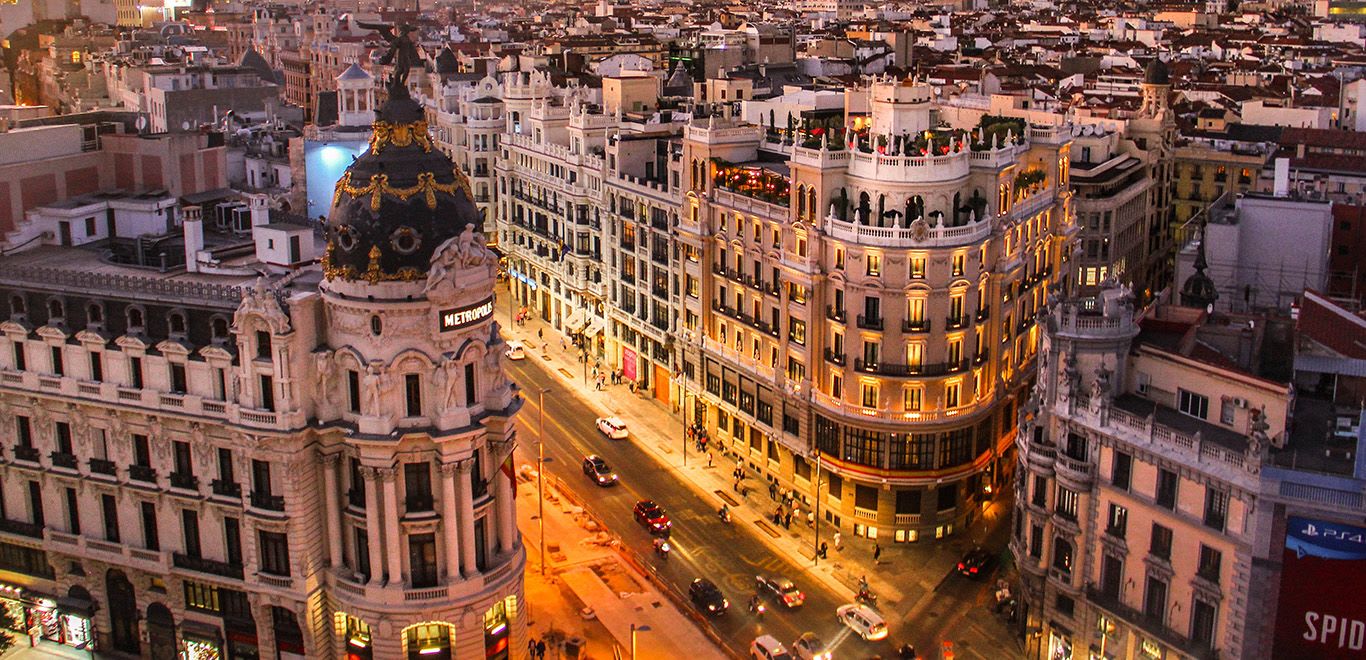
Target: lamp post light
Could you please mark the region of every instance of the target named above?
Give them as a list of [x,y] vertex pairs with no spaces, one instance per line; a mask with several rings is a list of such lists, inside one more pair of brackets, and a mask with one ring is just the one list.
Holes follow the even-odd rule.
[[687,382],[686,377],[680,369],[679,379],[680,387],[680,404],[682,408],[682,466],[686,468],[688,438]]
[[543,577],[546,573],[545,558],[544,493],[543,485],[544,455],[544,397],[550,388],[540,388],[538,392],[538,454],[537,473],[538,507],[539,547],[540,567],[540,573]]
[[821,480],[821,454],[819,450],[814,451],[816,471],[813,483],[813,498],[815,501],[814,509],[813,558],[813,566],[818,565],[820,557],[820,541],[819,537],[820,515],[820,508],[821,498],[820,489],[823,484]]
[[637,632],[647,632],[651,630],[650,625],[640,625],[638,626],[632,622],[630,630],[630,656],[631,660],[635,660],[637,656],[637,651],[636,636]]

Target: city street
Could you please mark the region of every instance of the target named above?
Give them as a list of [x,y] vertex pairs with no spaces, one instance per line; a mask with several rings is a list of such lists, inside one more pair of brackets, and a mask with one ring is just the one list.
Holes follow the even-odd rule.
[[[851,583],[840,590],[812,572],[808,556],[774,550],[775,541],[797,548],[793,532],[776,531],[750,507],[735,507],[731,524],[720,523],[716,514],[723,496],[734,501],[739,495],[723,490],[706,497],[654,452],[641,446],[642,439],[634,433],[628,440],[608,440],[594,425],[596,414],[587,397],[602,395],[586,389],[563,367],[557,367],[538,350],[528,350],[528,359],[509,363],[509,375],[521,386],[526,403],[519,418],[522,424],[519,463],[535,463],[539,389],[549,388],[545,397],[546,469],[570,486],[593,514],[605,523],[647,566],[684,598],[691,579],[704,576],[717,584],[732,604],[729,613],[710,621],[719,636],[737,656],[747,656],[749,643],[758,635],[769,633],[788,645],[805,631],[815,632],[841,658],[894,657],[894,650],[905,641],[914,644],[922,657],[938,657],[935,646],[943,639],[954,640],[958,657],[1018,657],[1019,653],[1000,618],[990,614],[991,579],[968,580],[952,573],[952,559],[964,545],[963,540],[936,551],[938,561],[919,564],[887,561],[867,574],[876,591],[884,584],[896,584],[899,601],[884,597],[877,609],[888,619],[889,639],[866,643],[834,619],[836,606],[852,601]],[[762,620],[746,610],[757,574],[787,576],[807,595],[803,607],[787,612],[769,600]],[[666,561],[653,554],[652,538],[632,517],[631,508],[638,499],[653,499],[664,507],[674,524],[672,539],[675,550]],[[583,455],[600,454],[621,477],[616,487],[600,488],[589,481],[580,468]],[[859,558],[851,545],[842,556],[829,559],[850,565],[846,571],[873,564],[870,555]],[[998,515],[987,537],[987,546],[997,550],[1004,545],[1006,528]],[[750,478],[748,503],[766,511],[760,483]],[[735,464],[718,459],[709,470],[728,472]],[[638,398],[629,407],[651,409],[656,405]],[[525,530],[529,550],[535,552],[534,530]],[[793,530],[809,542],[811,530]],[[620,411],[630,424],[630,410]]]

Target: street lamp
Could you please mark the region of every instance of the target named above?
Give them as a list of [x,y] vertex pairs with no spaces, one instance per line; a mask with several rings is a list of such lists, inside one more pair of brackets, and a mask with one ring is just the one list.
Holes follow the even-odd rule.
[[814,508],[813,561],[813,566],[818,565],[820,554],[819,524],[820,522],[820,505],[821,499],[820,488],[823,484],[820,477],[821,465],[821,454],[819,450],[814,451],[816,469],[814,481],[813,496],[815,502]]
[[630,630],[630,656],[631,660],[635,660],[637,656],[636,651],[636,632],[647,632],[651,630],[650,625],[642,625],[638,626],[632,622]]
[[686,378],[681,369],[679,374],[680,392],[680,404],[682,408],[682,464],[685,469],[686,467],[688,436],[688,420]]
[[540,388],[538,392],[539,399],[538,408],[538,457],[537,472],[538,506],[539,546],[540,572],[543,577],[546,571],[545,560],[544,493],[543,485],[544,453],[544,396],[550,388]]

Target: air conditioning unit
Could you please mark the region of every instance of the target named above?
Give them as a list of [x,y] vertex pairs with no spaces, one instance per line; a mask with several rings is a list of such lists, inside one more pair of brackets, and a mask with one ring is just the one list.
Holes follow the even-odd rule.
[[1239,397],[1233,397],[1232,402],[1236,407],[1244,409],[1248,407],[1248,402],[1246,399]]

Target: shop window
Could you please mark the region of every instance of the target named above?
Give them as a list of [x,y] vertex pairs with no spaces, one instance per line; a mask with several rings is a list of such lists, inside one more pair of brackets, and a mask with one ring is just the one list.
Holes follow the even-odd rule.
[[405,631],[404,635],[408,659],[413,660],[438,660],[450,657],[451,632],[449,625],[442,623],[425,623],[412,626]]

